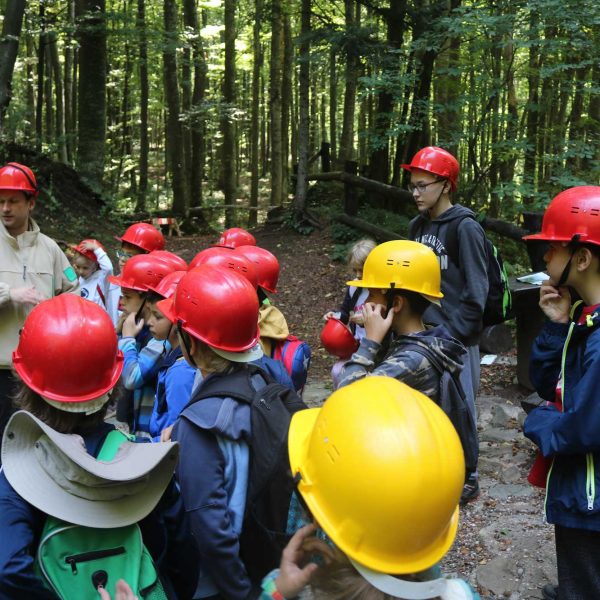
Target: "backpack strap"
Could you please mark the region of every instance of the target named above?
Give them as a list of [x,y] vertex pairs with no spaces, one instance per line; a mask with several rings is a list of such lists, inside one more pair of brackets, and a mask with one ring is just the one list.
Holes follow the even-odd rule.
[[456,372],[451,372],[445,368],[443,364],[437,355],[433,351],[426,347],[415,343],[410,343],[408,344],[403,344],[401,347],[417,353],[425,357],[429,361],[432,366],[440,375],[440,384],[441,382],[441,378],[444,372],[448,372],[458,388],[462,398],[465,399],[466,397],[465,393],[459,378]]
[[444,246],[451,261],[458,267],[459,265],[459,232],[458,232],[460,224],[466,219],[471,219],[476,220],[471,214],[464,214],[458,216],[450,221],[446,230],[446,234],[444,242]]
[[98,460],[107,462],[113,460],[122,444],[128,441],[133,441],[132,438],[123,432],[117,429],[113,429],[108,433],[96,458]]

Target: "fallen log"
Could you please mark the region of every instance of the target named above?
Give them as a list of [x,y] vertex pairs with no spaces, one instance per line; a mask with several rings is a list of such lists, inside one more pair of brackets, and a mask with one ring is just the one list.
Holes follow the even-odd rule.
[[382,242],[403,239],[407,239],[397,233],[374,225],[362,219],[356,217],[352,217],[342,213],[335,218],[340,222],[370,234],[378,241]]

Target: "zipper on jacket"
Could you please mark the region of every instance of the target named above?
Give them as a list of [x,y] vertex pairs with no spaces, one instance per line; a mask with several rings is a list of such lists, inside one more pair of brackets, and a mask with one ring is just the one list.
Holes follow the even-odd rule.
[[594,459],[592,453],[586,453],[586,484],[587,506],[589,511],[593,510],[594,506],[595,496],[595,472]]
[[73,574],[77,574],[77,564],[82,563],[118,555],[126,553],[125,547],[121,546],[119,547],[87,552],[65,557],[65,562],[71,566]]

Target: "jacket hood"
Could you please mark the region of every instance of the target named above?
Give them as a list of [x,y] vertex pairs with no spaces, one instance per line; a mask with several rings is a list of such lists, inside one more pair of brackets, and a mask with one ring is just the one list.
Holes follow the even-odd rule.
[[[430,221],[438,223],[443,223],[451,221],[456,218],[461,217],[465,215],[475,218],[475,213],[470,209],[463,206],[459,204],[455,204],[443,213],[436,218]],[[431,220],[426,216],[421,216],[427,220]]]
[[434,327],[415,334],[399,336],[394,343],[397,344],[412,344],[421,345],[427,348],[435,354],[447,371],[454,373],[463,369],[466,350],[464,346],[450,334],[444,325],[438,325]]
[[285,318],[279,309],[272,305],[266,305],[262,304],[260,308],[259,315],[259,324],[258,322],[261,337],[270,338],[280,340],[285,340],[289,335],[289,329]]

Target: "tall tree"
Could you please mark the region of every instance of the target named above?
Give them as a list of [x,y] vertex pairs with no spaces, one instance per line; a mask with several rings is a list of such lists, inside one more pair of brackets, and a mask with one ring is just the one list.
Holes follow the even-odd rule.
[[283,156],[281,122],[282,118],[282,86],[284,59],[283,44],[283,17],[281,0],[271,0],[271,51],[269,95],[270,115],[271,161],[271,195],[270,202],[271,206],[281,205],[283,201]]
[[[236,62],[235,43],[236,35],[235,22],[236,0],[225,0],[224,6],[225,16],[225,67],[223,89],[223,99],[225,104],[221,112],[221,128],[223,136],[222,156],[223,160],[223,187],[225,204],[230,206],[235,203],[236,195],[236,171],[235,148],[236,141],[235,136],[234,111],[236,96],[235,81],[236,73],[235,60]],[[234,223],[234,213],[232,208],[226,208],[226,227],[231,227]]]
[[136,203],[136,211],[144,211],[146,208],[146,198],[148,190],[148,171],[149,149],[148,124],[149,83],[148,76],[148,47],[146,27],[145,0],[137,0],[137,7],[136,26],[138,39],[139,57],[138,61],[139,65],[140,99],[140,126],[139,143],[140,145],[138,167],[139,174]]
[[82,176],[88,180],[90,184],[98,189],[102,188],[104,168],[106,120],[106,83],[107,61],[105,11],[105,0],[77,0],[76,7],[79,69],[78,90],[78,136],[77,167]]
[[166,132],[168,141],[167,148],[167,161],[172,183],[173,199],[172,208],[175,213],[181,215],[186,214],[188,206],[187,189],[185,183],[185,165],[183,147],[183,137],[180,119],[180,101],[176,52],[178,44],[177,23],[177,6],[175,0],[164,0],[164,21],[165,35],[163,51],[163,71],[165,96],[167,103],[167,121]]
[[[253,29],[253,62],[251,112],[250,135],[250,156],[251,162],[250,166],[251,176],[250,199],[250,208],[258,208],[259,176],[259,125],[260,103],[260,81],[263,56],[261,42],[260,38],[263,9],[263,0],[256,0],[255,5],[255,11]],[[252,227],[257,224],[257,210],[250,210],[248,226]]]
[[26,0],[7,0],[3,23],[2,32],[0,40],[0,131],[2,133],[4,117],[11,99],[12,91],[12,80],[15,62],[17,57],[24,13],[26,4]]
[[309,122],[310,86],[310,43],[311,21],[311,0],[302,0],[301,7],[301,39],[299,50],[300,71],[299,76],[299,102],[298,153],[298,167],[296,188],[294,200],[294,210],[297,215],[301,214],[306,209],[306,199],[308,188],[308,161],[310,126]]

